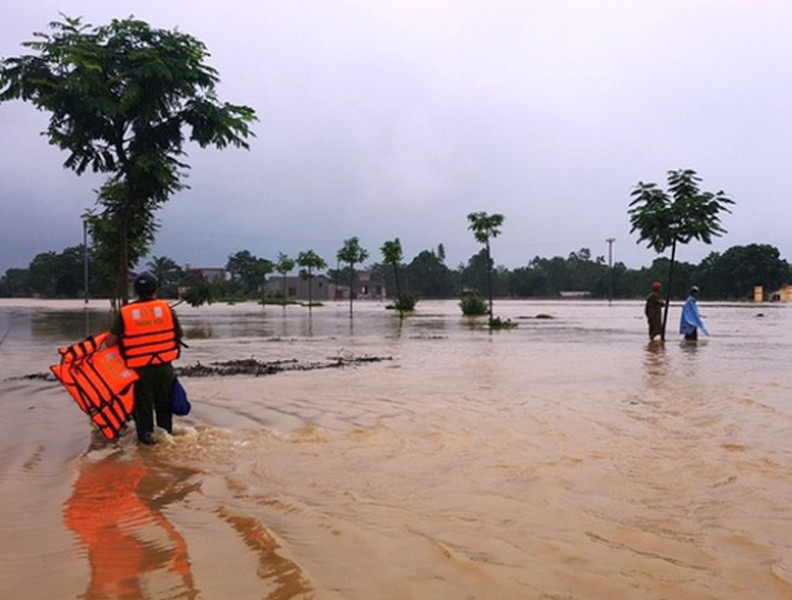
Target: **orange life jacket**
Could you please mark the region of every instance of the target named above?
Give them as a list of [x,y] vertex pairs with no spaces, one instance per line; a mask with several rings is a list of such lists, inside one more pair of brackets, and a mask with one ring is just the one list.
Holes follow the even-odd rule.
[[132,303],[121,307],[120,312],[123,322],[124,331],[120,341],[122,350],[127,366],[134,368],[171,362],[179,357],[180,349],[176,335],[174,319],[170,308],[165,301],[157,299]]
[[61,363],[50,367],[53,373],[64,386],[79,406],[99,428],[106,438],[113,440],[128,421],[134,405],[133,392],[133,384],[138,378],[137,373],[127,367],[117,347],[99,349],[107,337],[107,331],[66,347],[60,348]]

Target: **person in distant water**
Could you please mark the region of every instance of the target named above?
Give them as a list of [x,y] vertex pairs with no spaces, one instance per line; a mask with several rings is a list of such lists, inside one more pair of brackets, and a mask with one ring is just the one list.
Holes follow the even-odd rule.
[[662,309],[665,303],[661,297],[661,284],[658,280],[652,283],[652,290],[646,299],[645,308],[645,315],[647,319],[649,339],[653,341],[656,336],[662,335]]
[[689,296],[683,306],[680,322],[680,334],[683,334],[685,339],[694,341],[698,339],[697,332],[700,328],[705,335],[710,335],[701,318],[697,303],[697,299],[699,295],[699,288],[696,286],[690,287]]
[[135,369],[139,376],[134,385],[134,406],[133,413],[139,442],[149,445],[155,443],[153,435],[155,413],[157,425],[169,433],[172,432],[172,411],[170,399],[170,391],[174,378],[172,361],[179,357],[182,332],[177,316],[165,301],[157,299],[158,281],[151,273],[143,272],[135,278],[134,287],[138,300],[122,307],[111,324],[107,346],[119,345],[128,367]]

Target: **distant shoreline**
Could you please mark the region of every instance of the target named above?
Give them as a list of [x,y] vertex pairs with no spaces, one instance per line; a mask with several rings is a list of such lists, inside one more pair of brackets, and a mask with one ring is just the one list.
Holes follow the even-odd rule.
[[[53,299],[10,297],[0,299],[0,309],[9,308],[35,308],[59,310],[73,310],[110,311],[110,299],[91,299],[87,305],[83,299]],[[494,305],[497,309],[498,303],[512,303],[519,302],[540,304],[544,303],[576,305],[608,304],[608,300],[599,298],[494,298]],[[712,306],[775,307],[784,307],[792,303],[744,300],[699,300],[700,304]],[[185,302],[178,303],[178,311],[188,311],[211,310],[224,307],[242,307],[261,306],[255,299],[232,303],[222,302],[193,307]],[[415,312],[420,313],[422,304],[438,302],[459,302],[457,298],[423,299],[419,303]],[[386,304],[388,300],[371,300],[362,299],[354,301],[355,305],[367,306]],[[645,302],[642,297],[632,299],[612,299],[613,303],[625,304]],[[327,302],[326,306],[342,305],[347,306],[348,300]],[[269,312],[280,305],[268,305],[261,309]],[[684,299],[672,299],[671,303],[683,303]],[[173,299],[165,299],[169,302],[177,302]],[[314,309],[322,311],[321,306]]]

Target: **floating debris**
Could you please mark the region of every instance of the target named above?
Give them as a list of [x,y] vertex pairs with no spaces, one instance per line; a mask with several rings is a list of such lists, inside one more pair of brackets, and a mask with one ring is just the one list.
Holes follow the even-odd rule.
[[36,380],[53,381],[57,381],[55,377],[50,373],[34,373],[16,377],[8,378],[7,381],[20,380]]
[[266,362],[257,360],[253,358],[210,363],[206,365],[199,363],[174,369],[178,376],[191,377],[226,376],[241,375],[264,376],[289,371],[306,371],[333,368],[341,368],[382,361],[391,360],[393,357],[367,356],[359,357],[333,357],[324,362],[316,362],[302,363],[296,359],[291,359]]
[[[329,357],[325,362],[312,362],[302,363],[297,359],[278,360],[269,362],[259,361],[253,358],[209,363],[205,365],[199,362],[194,364],[181,367],[175,367],[175,374],[181,377],[200,377],[246,375],[257,377],[290,371],[306,371],[323,369],[352,367],[370,363],[392,360],[391,356],[378,356],[342,357]],[[16,377],[12,377],[7,380],[33,380],[56,381],[51,373],[35,373]]]

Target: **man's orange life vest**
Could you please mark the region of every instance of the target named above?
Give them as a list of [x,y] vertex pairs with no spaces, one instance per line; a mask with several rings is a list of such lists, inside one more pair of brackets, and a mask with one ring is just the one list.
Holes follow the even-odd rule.
[[165,301],[157,299],[133,303],[121,307],[120,312],[123,322],[124,331],[120,341],[122,350],[127,366],[134,368],[171,362],[179,357],[180,351],[175,329],[174,319],[170,308]]

